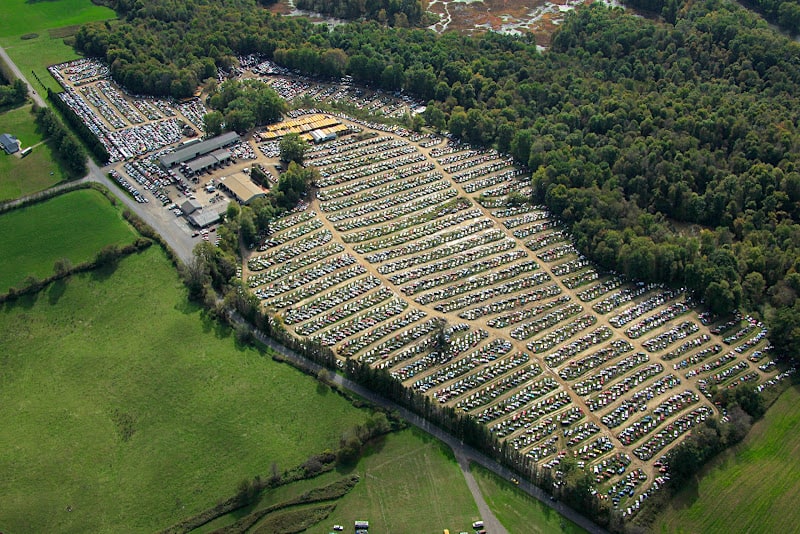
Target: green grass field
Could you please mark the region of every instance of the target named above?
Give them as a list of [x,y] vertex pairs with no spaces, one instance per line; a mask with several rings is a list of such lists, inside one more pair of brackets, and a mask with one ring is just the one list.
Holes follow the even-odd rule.
[[800,454],[800,387],[794,386],[784,392],[768,411],[764,418],[756,424],[743,442],[714,460],[702,473],[698,483],[681,491],[658,519],[654,531],[659,532],[713,533],[742,532],[796,532],[800,514],[797,504],[800,500],[800,463],[797,459]]
[[[365,453],[352,472],[358,473],[361,479],[358,485],[338,503],[337,508],[326,521],[326,526],[337,524],[352,526],[355,520],[369,520],[372,531],[385,533],[440,532],[446,527],[455,532],[467,530],[471,522],[479,518],[477,507],[451,451],[447,446],[418,430],[410,429],[378,440],[366,448]],[[321,527],[314,532],[330,532]]]
[[46,33],[47,29],[80,24],[91,21],[111,19],[117,16],[111,9],[93,4],[90,0],[64,0],[36,1],[32,2],[28,0],[4,0],[2,12],[0,12],[0,38],[23,35],[30,33]]
[[[54,161],[50,147],[46,143],[37,146],[25,159],[0,153],[0,201],[16,198],[45,189],[56,183],[65,179],[63,172]],[[36,130],[31,111],[31,105],[27,105],[0,114],[0,133],[10,133],[20,139],[23,148],[36,145],[42,141],[42,137]]]
[[[471,522],[479,518],[477,507],[450,449],[428,435],[413,428],[381,437],[365,449],[365,454],[353,468],[336,470],[311,479],[265,491],[253,510],[286,501],[314,488],[326,485],[346,475],[354,473],[359,475],[360,481],[347,495],[336,501],[336,509],[324,522],[307,531],[311,533],[329,533],[335,523],[351,528],[355,520],[369,520],[372,531],[386,533],[401,533],[414,532],[441,533],[445,527],[456,533],[470,529]],[[220,518],[198,530],[195,534],[206,533],[230,524],[250,510]]]
[[185,290],[162,251],[155,246],[140,254],[123,259],[114,272],[87,273],[53,285],[38,295],[0,308],[0,470],[0,532],[154,532],[208,507],[234,493],[240,480],[258,475],[267,476],[273,460],[282,468],[299,464],[311,454],[337,446],[342,430],[363,422],[367,415],[309,377],[254,350],[237,347],[230,332],[203,317],[198,309],[186,301]]
[[10,287],[18,286],[30,274],[42,279],[53,273],[54,262],[61,258],[67,258],[74,264],[93,259],[98,250],[109,244],[126,244],[134,241],[136,233],[122,218],[118,209],[112,206],[102,194],[93,190],[79,190],[56,197],[46,201],[0,215],[0,272],[0,291],[5,292]]
[[66,45],[62,38],[52,38],[45,32],[34,39],[22,40],[18,37],[0,38],[0,46],[4,47],[14,62],[36,91],[45,96],[47,92],[30,71],[34,71],[44,86],[56,91],[62,91],[61,87],[50,74],[46,67],[51,65],[66,62],[80,57],[71,46]]
[[[4,0],[3,7],[0,11],[0,43],[5,49],[37,92],[45,94],[45,90],[31,74],[33,70],[44,85],[56,91],[62,90],[46,70],[48,66],[78,58],[76,52],[64,42],[63,35],[72,33],[74,29],[65,27],[76,26],[92,21],[115,19],[117,14],[111,9],[93,4],[90,0],[48,0],[32,2],[28,0]],[[35,38],[22,40],[22,35],[38,34]]]
[[564,518],[557,512],[515,487],[509,482],[476,464],[471,464],[471,469],[480,487],[485,500],[497,518],[510,533],[548,534],[553,533],[585,533],[581,527]]

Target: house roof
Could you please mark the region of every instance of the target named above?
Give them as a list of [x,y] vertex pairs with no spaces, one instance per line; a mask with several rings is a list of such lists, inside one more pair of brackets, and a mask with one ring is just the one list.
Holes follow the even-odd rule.
[[7,133],[2,133],[4,134],[0,134],[0,143],[5,151],[9,154],[16,153],[19,149],[20,145],[18,139],[12,135]]

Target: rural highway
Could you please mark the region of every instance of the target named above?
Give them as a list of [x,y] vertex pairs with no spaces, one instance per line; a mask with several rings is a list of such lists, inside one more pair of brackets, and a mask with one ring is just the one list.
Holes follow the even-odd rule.
[[[368,389],[336,373],[331,380],[338,387],[346,389],[381,407],[396,411],[403,419],[450,446],[453,450],[459,465],[464,473],[467,484],[476,502],[487,532],[491,534],[507,534],[507,530],[498,521],[487,505],[469,469],[469,462],[478,464],[507,480],[518,475],[494,460],[458,440],[437,426]],[[124,192],[107,176],[111,166],[100,168],[90,158],[87,163],[89,174],[80,180],[103,184],[127,207],[158,232],[183,263],[191,261],[194,246],[197,242],[175,217],[167,210],[152,204],[140,204]],[[574,510],[559,502],[550,500],[549,495],[539,488],[527,481],[520,479],[519,488],[591,533],[605,534],[605,530]],[[276,342],[259,331],[253,331],[257,338],[273,350],[281,354],[296,365],[315,374],[323,367]],[[47,103],[34,89],[1,46],[0,57],[16,76],[27,84],[30,96],[39,107],[47,107]],[[57,187],[67,187],[67,183]]]

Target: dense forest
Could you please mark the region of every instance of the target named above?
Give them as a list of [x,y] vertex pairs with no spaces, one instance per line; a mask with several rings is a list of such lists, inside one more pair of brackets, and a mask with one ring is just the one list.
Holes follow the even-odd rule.
[[288,67],[311,74],[335,77],[347,73],[363,83],[411,93],[430,101],[424,119],[473,143],[495,146],[532,170],[535,201],[544,203],[571,226],[578,248],[605,268],[639,279],[690,287],[714,312],[725,313],[739,307],[761,315],[771,326],[773,343],[784,352],[800,357],[800,189],[798,118],[800,111],[800,46],[770,30],[762,20],[735,4],[714,0],[672,4],[660,23],[626,15],[622,10],[596,5],[571,12],[553,38],[552,50],[540,55],[531,36],[513,37],[492,33],[472,37],[362,23],[329,27],[269,14],[250,0],[209,1],[117,0],[124,19],[117,23],[98,23],[81,28],[75,42],[82,52],[107,58],[115,77],[133,91],[184,96],[198,81],[235,61],[234,55],[259,52]]
[[329,15],[337,18],[350,20],[363,19],[374,20],[380,23],[398,27],[420,26],[425,17],[425,12],[420,0],[385,0],[365,2],[364,0],[295,0],[295,6],[300,9]]

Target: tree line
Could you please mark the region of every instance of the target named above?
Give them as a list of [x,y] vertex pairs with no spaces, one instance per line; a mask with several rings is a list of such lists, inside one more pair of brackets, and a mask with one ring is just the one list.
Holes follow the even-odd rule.
[[0,108],[13,107],[21,104],[25,102],[28,93],[27,86],[22,80],[16,79],[10,83],[3,76],[2,72],[0,70]]
[[62,123],[50,108],[41,108],[37,106],[34,110],[36,124],[44,136],[48,139],[58,158],[70,176],[77,179],[87,173],[86,160],[87,156],[85,150]]

